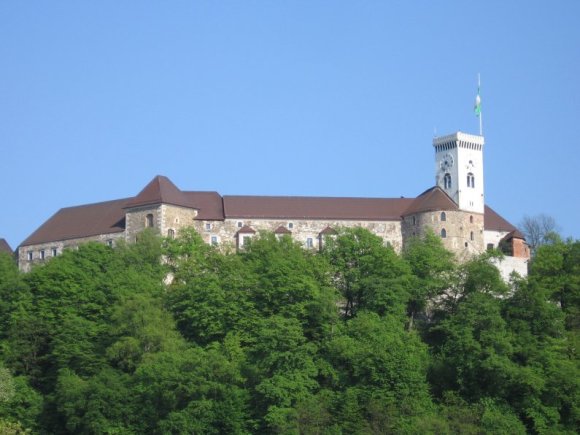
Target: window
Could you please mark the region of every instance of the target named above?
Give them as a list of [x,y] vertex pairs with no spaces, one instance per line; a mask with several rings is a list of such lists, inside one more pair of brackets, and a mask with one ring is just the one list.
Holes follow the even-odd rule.
[[474,241],[474,233],[472,230],[470,233],[470,240],[473,241]]
[[173,229],[168,229],[168,230],[167,234],[168,238],[173,239],[175,238],[175,230]]
[[293,229],[293,223],[291,222],[288,223],[288,228],[291,229]]
[[40,259],[43,260],[45,259],[45,250],[40,250]]
[[210,244],[213,246],[217,246],[219,244],[219,240],[218,236],[214,235],[213,234],[210,238]]
[[57,256],[58,252],[57,248],[52,248],[51,251],[52,256],[55,257]]
[[27,253],[27,257],[28,261],[32,261],[33,259],[33,253],[34,252],[30,251]]
[[473,216],[470,216],[470,223],[473,223],[474,219],[473,220]]
[[307,238],[306,241],[306,247],[310,249],[313,248],[313,238]]
[[467,186],[473,188],[475,187],[474,178],[474,177],[473,173],[468,173],[467,176]]
[[443,229],[441,229],[440,236],[441,234],[441,238],[446,238],[447,236],[446,231],[443,227]]
[[211,231],[212,228],[212,224],[210,223],[206,223],[205,226],[205,230],[207,231]]
[[495,248],[494,247],[493,243],[488,243],[487,246],[487,251],[491,251]]
[[446,221],[446,214],[445,212],[441,212],[440,219],[442,222],[445,221]]
[[250,244],[251,236],[243,236],[242,241],[242,246],[248,246],[249,242]]
[[412,224],[415,225],[416,225],[416,218],[414,215],[412,218]]
[[240,228],[244,227],[243,226],[243,222],[242,221],[238,221],[237,223],[237,227]]
[[153,214],[147,214],[146,217],[146,227],[151,228],[154,226],[154,219]]
[[444,176],[444,189],[451,189],[452,185],[452,181],[451,176],[448,172]]

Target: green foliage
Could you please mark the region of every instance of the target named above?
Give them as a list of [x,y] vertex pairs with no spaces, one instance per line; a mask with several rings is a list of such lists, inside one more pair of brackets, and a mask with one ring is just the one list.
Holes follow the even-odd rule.
[[384,246],[381,238],[362,228],[343,228],[337,237],[328,239],[324,254],[332,266],[334,281],[344,300],[344,318],[353,318],[359,310],[365,309],[374,311],[382,315],[393,315],[403,319],[409,296],[412,278],[409,266],[394,251],[391,246]]
[[428,231],[422,238],[416,237],[411,239],[405,246],[402,257],[410,264],[413,277],[411,291],[407,309],[410,320],[410,325],[412,329],[414,320],[417,316],[421,316],[424,324],[427,316],[426,311],[430,302],[437,298],[441,298],[450,286],[456,266],[454,261],[453,254],[445,249],[441,240],[432,231]]
[[367,230],[356,228],[343,230],[328,241],[322,255],[305,250],[289,238],[263,233],[241,252],[221,251],[204,243],[194,230],[184,231],[178,239],[162,240],[151,231],[141,234],[136,244],[122,244],[114,249],[93,242],[70,251],[22,275],[10,257],[0,255],[0,433],[158,434],[205,433],[401,434],[574,433],[580,425],[579,301],[580,243],[554,238],[537,250],[528,279],[514,279],[509,287],[501,278],[489,253],[458,266],[433,233],[411,241],[400,256]]

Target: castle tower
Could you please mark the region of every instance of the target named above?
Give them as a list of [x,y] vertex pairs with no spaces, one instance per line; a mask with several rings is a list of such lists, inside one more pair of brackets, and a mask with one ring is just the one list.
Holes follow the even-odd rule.
[[483,150],[484,140],[483,136],[472,135],[460,132],[449,135],[434,138],[433,143],[435,151],[435,164],[436,184],[448,194],[458,206],[460,210],[470,212],[484,214],[484,183],[483,160]]

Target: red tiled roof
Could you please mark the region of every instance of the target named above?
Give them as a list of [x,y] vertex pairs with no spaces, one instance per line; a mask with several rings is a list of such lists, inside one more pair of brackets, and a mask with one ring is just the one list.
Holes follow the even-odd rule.
[[124,231],[125,225],[125,213],[123,209],[129,199],[127,198],[117,200],[66,208],[61,209],[50,218],[26,239],[20,245],[24,246],[63,240],[67,240],[92,236],[103,234],[116,233]]
[[129,208],[147,205],[159,204],[163,203],[181,206],[191,207],[182,191],[177,188],[167,177],[158,175],[135,197],[128,201],[124,208]]
[[457,205],[439,186],[435,186],[420,194],[403,214],[404,215],[409,215],[423,212],[441,210],[459,210]]
[[500,242],[501,244],[501,241],[508,241],[515,238],[517,239],[521,239],[525,240],[525,236],[518,230],[517,229],[510,232],[503,237]]
[[186,201],[185,204],[186,207],[194,208],[198,210],[197,220],[224,220],[224,211],[222,197],[216,192],[200,192],[184,191],[183,195]]
[[337,234],[337,231],[331,227],[330,226],[326,226],[319,234],[320,235],[333,235]]
[[0,252],[4,252],[9,254],[13,254],[13,252],[11,248],[5,239],[1,238],[0,241]]
[[225,218],[251,218],[306,219],[369,220],[399,220],[404,210],[409,206],[413,199],[401,198],[350,198],[308,197],[240,196],[223,196]]
[[510,232],[518,229],[498,214],[490,207],[486,205],[485,207],[484,220],[484,229],[490,231],[503,231]]
[[246,225],[241,228],[240,229],[237,233],[238,234],[255,234],[256,232],[254,229],[249,226]]
[[[353,220],[399,221],[402,215],[431,210],[456,210],[457,206],[446,193],[437,187],[430,188],[416,198],[360,198],[241,196],[221,196],[216,192],[204,192],[180,191],[167,177],[157,176],[135,197],[60,209],[20,245],[22,246],[122,232],[125,228],[125,213],[127,208],[164,203],[191,208],[198,210],[197,220],[222,220],[228,218],[274,219]],[[486,205],[484,214],[485,229],[510,232],[517,229]],[[237,233],[256,233],[251,227],[244,226]],[[327,234],[335,231],[328,226],[320,233]]]
[[290,230],[283,226],[279,226],[274,232],[276,234],[292,234],[292,232]]

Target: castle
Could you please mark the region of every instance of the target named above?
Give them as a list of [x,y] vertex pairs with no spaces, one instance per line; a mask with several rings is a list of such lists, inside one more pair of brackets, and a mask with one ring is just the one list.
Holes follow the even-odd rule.
[[463,261],[488,249],[499,248],[507,255],[498,265],[505,279],[513,270],[525,277],[530,253],[524,237],[517,229],[484,203],[483,137],[458,132],[432,140],[435,154],[435,185],[415,198],[354,198],[255,196],[222,196],[216,192],[182,191],[165,176],[156,176],[137,196],[92,204],[63,208],[51,217],[27,238],[17,249],[19,266],[24,271],[29,270],[32,264],[45,261],[67,249],[89,241],[100,241],[113,247],[118,240],[133,241],[144,228],[152,228],[163,236],[176,237],[182,228],[194,227],[206,243],[219,246],[230,245],[240,249],[261,230],[267,230],[279,235],[289,235],[308,249],[321,249],[326,236],[334,234],[339,227],[361,226],[379,236],[399,253],[409,238],[423,235],[428,229],[440,236],[445,247],[454,253],[459,260]]

